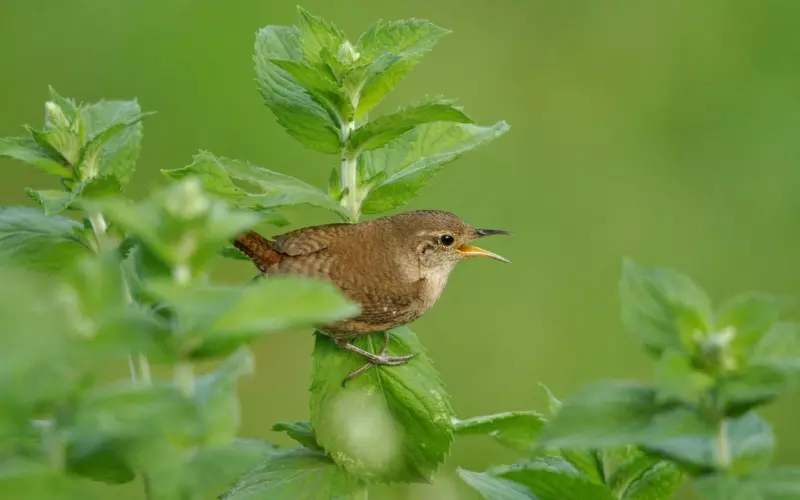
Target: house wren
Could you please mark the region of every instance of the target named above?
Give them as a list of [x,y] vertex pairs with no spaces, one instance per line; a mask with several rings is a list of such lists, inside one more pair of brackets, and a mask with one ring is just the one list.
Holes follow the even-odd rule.
[[[418,355],[388,356],[389,329],[413,322],[432,306],[442,293],[450,273],[458,262],[465,258],[483,256],[506,262],[511,262],[495,253],[468,244],[475,239],[494,234],[511,234],[502,230],[476,229],[449,212],[424,210],[407,212],[355,224],[338,223],[303,228],[280,235],[270,240],[254,232],[248,232],[235,239],[234,246],[251,259],[263,274],[297,274],[328,279],[341,289],[351,300],[362,306],[358,316],[321,327],[321,332],[332,337],[338,346],[364,357],[369,363],[347,376],[346,382],[374,365],[401,365]],[[356,337],[380,331],[385,332],[383,349],[376,355],[349,343]]]

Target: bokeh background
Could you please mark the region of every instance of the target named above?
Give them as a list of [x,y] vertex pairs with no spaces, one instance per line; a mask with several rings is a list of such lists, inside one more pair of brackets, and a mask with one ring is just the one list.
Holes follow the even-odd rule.
[[[385,111],[428,94],[455,97],[482,125],[505,119],[512,125],[511,133],[447,166],[409,207],[451,210],[478,226],[511,229],[515,237],[492,239],[486,246],[514,260],[511,267],[490,261],[471,261],[458,268],[438,305],[414,326],[435,362],[461,416],[546,407],[539,381],[564,397],[584,383],[602,377],[652,379],[653,363],[622,333],[616,288],[622,258],[679,269],[699,281],[716,300],[750,288],[780,294],[800,294],[800,231],[800,1],[672,0],[631,2],[624,0],[404,0],[303,0],[303,7],[336,23],[354,39],[376,19],[427,18],[453,31],[378,109]],[[19,135],[22,124],[41,124],[48,85],[80,100],[138,97],[144,109],[159,111],[146,121],[144,148],[131,190],[135,197],[164,182],[157,170],[185,166],[199,149],[246,160],[323,185],[337,158],[306,150],[281,130],[255,90],[251,50],[256,30],[268,24],[294,24],[295,0],[115,0],[0,0],[0,136]],[[311,332],[290,332],[257,343],[257,375],[243,382],[244,434],[289,443],[269,429],[274,422],[306,418],[312,342]],[[488,441],[459,440],[438,484],[375,488],[373,499],[477,499],[453,477],[454,466],[478,469],[514,458]],[[764,412],[777,429],[779,463],[800,463],[799,398],[789,396]],[[53,181],[18,163],[0,159],[0,204],[27,204],[24,186],[50,187]],[[221,262],[216,278],[237,284],[251,278],[255,271],[245,263]],[[331,221],[329,214],[308,208],[287,211],[295,226]],[[106,492],[118,500],[142,498],[138,484]]]

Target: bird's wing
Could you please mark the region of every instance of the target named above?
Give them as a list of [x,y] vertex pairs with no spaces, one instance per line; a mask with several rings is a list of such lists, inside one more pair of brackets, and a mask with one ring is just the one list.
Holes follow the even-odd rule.
[[290,256],[299,256],[306,255],[317,252],[326,248],[344,232],[347,231],[349,224],[337,223],[299,229],[274,237],[274,249],[280,253]]

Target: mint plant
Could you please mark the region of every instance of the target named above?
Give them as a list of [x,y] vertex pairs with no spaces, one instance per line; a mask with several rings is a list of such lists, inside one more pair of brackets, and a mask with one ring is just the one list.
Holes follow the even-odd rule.
[[[298,27],[268,26],[257,33],[254,57],[258,86],[265,102],[287,132],[310,149],[337,156],[326,189],[250,163],[200,152],[187,167],[162,171],[172,181],[140,201],[124,197],[141,147],[144,114],[136,101],[75,102],[51,90],[42,129],[27,127],[25,136],[0,139],[0,154],[29,164],[59,179],[61,189],[26,190],[39,207],[0,207],[0,310],[3,316],[0,357],[0,492],[4,498],[89,498],[88,481],[121,484],[140,479],[146,499],[307,499],[366,498],[369,483],[430,481],[452,446],[454,423],[449,397],[424,352],[410,364],[394,368],[375,367],[343,388],[339,381],[363,363],[320,334],[316,335],[309,421],[275,424],[274,430],[287,432],[300,446],[280,451],[265,441],[237,437],[241,415],[234,385],[255,368],[247,344],[261,336],[283,330],[329,323],[355,315],[359,309],[328,282],[297,277],[271,278],[235,287],[209,283],[209,271],[218,256],[242,258],[228,243],[238,234],[262,223],[280,227],[289,223],[277,209],[299,203],[326,209],[343,222],[357,222],[363,214],[379,214],[406,204],[448,161],[507,132],[506,122],[480,127],[450,100],[426,98],[413,105],[370,119],[369,113],[448,31],[424,20],[378,22],[353,42],[334,25],[299,8]],[[405,353],[424,351],[409,328],[392,330],[392,350]],[[130,379],[105,382],[99,374],[112,363],[129,366]],[[357,346],[376,352],[382,345],[382,334],[358,339]],[[216,369],[198,375],[196,362],[217,360]],[[155,377],[151,364],[169,369],[172,377]]]
[[800,373],[800,325],[779,319],[790,302],[764,294],[752,293],[737,296],[714,308],[705,292],[688,278],[673,271],[643,267],[626,260],[620,285],[623,324],[630,335],[656,360],[656,384],[603,380],[590,384],[561,404],[549,393],[552,417],[548,420],[538,413],[504,414],[456,422],[456,433],[490,435],[527,453],[518,464],[492,468],[486,472],[458,471],[463,479],[488,499],[590,499],[657,500],[670,498],[685,476],[692,479],[692,489],[699,498],[710,500],[784,500],[800,498],[800,466],[770,466],[775,440],[770,426],[755,411],[786,392]]

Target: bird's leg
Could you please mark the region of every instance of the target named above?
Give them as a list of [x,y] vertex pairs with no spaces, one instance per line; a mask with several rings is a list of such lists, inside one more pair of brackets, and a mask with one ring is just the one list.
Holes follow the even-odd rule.
[[386,355],[386,351],[387,352],[390,339],[390,335],[388,331],[384,331],[384,342],[381,350],[379,354],[382,356]]
[[357,354],[367,359],[369,362],[360,368],[349,374],[343,381],[342,385],[344,385],[349,381],[368,370],[374,365],[396,366],[404,364],[416,357],[419,353],[401,356],[390,356],[386,355],[389,342],[389,332],[384,332],[384,342],[380,353],[375,354],[362,349],[352,344],[347,339],[336,340],[337,346],[341,348]]

